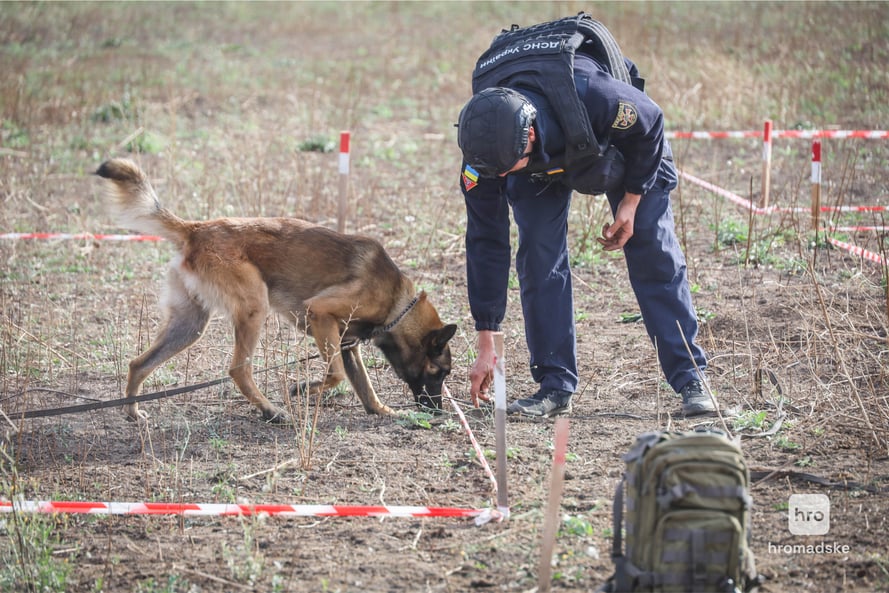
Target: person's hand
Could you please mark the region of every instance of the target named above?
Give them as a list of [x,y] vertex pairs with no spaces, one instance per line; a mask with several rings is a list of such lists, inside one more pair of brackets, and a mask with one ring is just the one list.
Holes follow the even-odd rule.
[[607,251],[614,251],[623,248],[633,235],[635,214],[641,199],[641,195],[627,193],[618,205],[613,223],[603,225],[602,236],[597,238],[597,242]]
[[479,400],[487,402],[491,401],[488,393],[493,381],[493,372],[496,361],[496,356],[492,331],[479,331],[477,344],[478,352],[476,360],[471,367],[470,374],[471,387],[470,392],[471,400],[474,407],[479,407]]

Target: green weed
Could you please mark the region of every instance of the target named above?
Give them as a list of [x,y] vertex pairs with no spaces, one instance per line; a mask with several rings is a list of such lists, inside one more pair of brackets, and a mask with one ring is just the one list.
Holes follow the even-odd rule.
[[456,421],[451,418],[446,418],[437,428],[443,432],[458,432],[462,429],[460,423]]
[[[61,545],[61,533],[66,525],[66,516],[13,512],[5,515],[0,525],[0,538],[7,543],[0,546],[0,591],[14,593],[64,593],[67,589],[67,584],[72,568],[65,557],[56,557],[55,550]],[[7,451],[4,445],[0,445],[0,499],[15,500],[19,498],[18,493],[20,480],[12,457]]]
[[241,524],[243,531],[242,541],[236,546],[232,546],[225,542],[221,544],[222,556],[229,570],[230,575],[235,581],[253,586],[257,584],[263,573],[265,564],[265,558],[259,550],[255,532],[257,527],[256,518],[241,518]]
[[192,584],[187,580],[180,576],[171,574],[164,580],[157,580],[151,577],[137,584],[135,591],[137,593],[189,593],[192,589]]
[[799,450],[802,446],[798,443],[791,440],[787,437],[781,434],[775,441],[775,445],[782,450],[790,452]]
[[310,152],[331,153],[336,149],[337,145],[336,140],[327,136],[314,136],[299,143],[297,146],[300,152]]
[[733,426],[735,430],[754,429],[762,429],[765,425],[768,412],[764,410],[749,410],[743,412],[733,419]]
[[415,428],[430,429],[432,428],[431,420],[435,417],[432,414],[425,412],[411,410],[401,415],[396,418],[396,423],[403,427],[415,429]]
[[591,522],[586,517],[578,516],[565,515],[559,529],[559,536],[571,536],[581,538],[588,538],[593,536],[594,532],[594,528]]

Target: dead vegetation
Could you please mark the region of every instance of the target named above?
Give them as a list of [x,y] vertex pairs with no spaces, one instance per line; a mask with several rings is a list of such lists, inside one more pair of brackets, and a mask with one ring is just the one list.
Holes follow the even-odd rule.
[[[188,218],[294,214],[334,226],[338,183],[335,139],[342,128],[353,133],[349,231],[375,235],[416,283],[435,297],[443,321],[459,323],[450,390],[465,399],[474,338],[466,300],[457,154],[452,124],[468,92],[470,66],[498,28],[591,9],[570,3],[222,4],[0,3],[0,115],[0,232],[116,233],[90,174],[105,157],[129,153],[145,167],[164,203]],[[163,243],[86,240],[4,240],[0,240],[0,408],[3,412],[0,496],[37,500],[223,502],[491,507],[491,488],[456,417],[369,418],[346,390],[319,401],[292,402],[295,423],[268,427],[228,382],[144,404],[152,423],[126,423],[119,408],[21,421],[18,412],[120,398],[127,365],[156,335],[158,292],[171,251]],[[889,512],[889,298],[886,269],[823,242],[804,213],[755,216],[685,182],[673,196],[714,383],[729,431],[741,436],[755,476],[753,550],[771,591],[889,591],[886,523]],[[63,591],[527,591],[534,588],[552,452],[552,423],[508,423],[510,520],[482,527],[450,519],[0,516],[0,591]],[[880,129],[886,119],[887,6],[881,3],[619,4],[594,8],[648,77],[648,86],[674,130],[759,129],[767,116],[780,128]],[[557,591],[591,591],[610,574],[611,502],[623,454],[636,434],[657,428],[690,429],[696,424],[670,418],[677,402],[660,376],[619,256],[602,253],[591,240],[608,213],[601,199],[577,196],[572,214],[571,239],[583,391],[573,415],[553,585]],[[889,144],[871,139],[824,142],[825,205],[887,205]],[[761,142],[755,139],[673,142],[680,168],[753,200],[759,189]],[[270,319],[257,354],[261,389],[284,405],[288,385],[317,369],[305,337]],[[225,320],[214,319],[201,343],[154,373],[146,392],[224,378],[232,346]],[[772,203],[808,206],[810,146],[803,140],[774,141]],[[825,538],[792,536],[787,530],[787,496],[808,491],[829,494],[832,530]],[[512,293],[505,335],[509,397],[530,391],[517,291]],[[365,362],[385,404],[410,410],[411,397],[370,347]],[[885,234],[838,232],[831,235],[886,257]],[[487,456],[494,448],[493,421],[478,413],[469,422]],[[885,225],[882,212],[866,212],[835,219],[841,225]],[[826,542],[850,548],[841,554],[791,549]]]

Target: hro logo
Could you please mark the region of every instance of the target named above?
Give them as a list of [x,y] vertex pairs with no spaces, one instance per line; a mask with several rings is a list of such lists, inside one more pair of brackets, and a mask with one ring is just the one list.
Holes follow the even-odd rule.
[[789,531],[795,535],[824,535],[829,532],[830,524],[830,501],[826,494],[794,494],[789,497],[788,514],[788,521]]

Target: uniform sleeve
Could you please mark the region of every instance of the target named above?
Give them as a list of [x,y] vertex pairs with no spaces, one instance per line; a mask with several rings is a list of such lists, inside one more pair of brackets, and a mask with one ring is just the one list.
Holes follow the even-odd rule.
[[625,190],[631,193],[644,194],[653,186],[662,157],[664,141],[664,122],[662,109],[642,91],[615,79],[605,72],[596,70],[589,73],[586,86],[581,95],[588,112],[593,129],[601,141],[606,138],[621,152],[625,160]]
[[464,163],[461,185],[467,212],[467,224],[465,238],[468,299],[476,330],[499,331],[506,309],[509,271],[511,265],[509,208],[503,192],[505,179],[471,178]]

